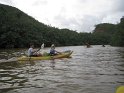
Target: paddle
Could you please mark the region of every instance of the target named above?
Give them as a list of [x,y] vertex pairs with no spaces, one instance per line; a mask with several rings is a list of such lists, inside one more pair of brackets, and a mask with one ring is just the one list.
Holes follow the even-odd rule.
[[44,42],[41,46],[41,49],[45,48],[44,47]]
[[36,53],[40,51],[44,48],[44,42],[39,49],[34,53]]

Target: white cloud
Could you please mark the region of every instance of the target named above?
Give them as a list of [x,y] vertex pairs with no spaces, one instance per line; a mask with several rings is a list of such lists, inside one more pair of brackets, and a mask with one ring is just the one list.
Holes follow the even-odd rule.
[[76,30],[79,32],[84,31],[89,32],[93,30],[94,26],[95,25],[99,23],[104,22],[117,23],[121,17],[122,16],[124,15],[124,7],[123,5],[124,1],[122,0],[0,0],[1,3],[8,4],[16,7],[32,16],[36,19],[46,24],[61,28],[66,28],[74,30]]
[[12,0],[0,0],[0,3],[8,5],[13,5],[13,4]]

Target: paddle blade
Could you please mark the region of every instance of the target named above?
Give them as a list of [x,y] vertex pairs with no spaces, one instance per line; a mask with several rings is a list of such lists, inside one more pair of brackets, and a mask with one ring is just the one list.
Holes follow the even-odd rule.
[[41,46],[41,49],[45,48],[44,47],[44,42]]

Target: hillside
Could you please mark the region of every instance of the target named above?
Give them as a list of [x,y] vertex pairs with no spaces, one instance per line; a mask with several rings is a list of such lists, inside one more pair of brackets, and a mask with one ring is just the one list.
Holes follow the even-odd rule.
[[43,42],[42,39],[43,41],[43,36],[41,32],[44,32],[44,28],[45,29],[48,27],[42,23],[39,23],[38,21],[31,17],[26,14],[18,9],[10,6],[0,4],[0,19],[1,17],[0,22],[0,42],[1,40],[0,46],[1,48],[8,47],[22,47],[27,46],[30,42],[35,43],[37,42],[37,39],[40,39],[42,43]]
[[95,28],[93,34],[96,36],[94,37],[99,36],[103,37],[102,41],[103,40],[104,40],[108,42],[108,44],[112,45],[113,46],[124,46],[124,18],[123,16],[120,20],[120,23],[116,24],[105,23],[97,24]]
[[[39,22],[30,16],[26,14],[18,9],[14,7],[0,4],[0,35],[0,39],[1,43],[0,44],[0,48],[13,48],[28,47],[30,43],[34,43],[36,46],[40,46],[43,42],[48,46],[49,46],[53,43],[55,43],[57,45],[71,45],[72,42],[70,42],[69,38],[71,39],[74,37],[69,35],[75,33],[75,36],[79,35],[78,34],[77,32],[71,31],[67,29],[61,29],[63,30],[53,27],[49,26]],[[68,37],[69,37],[68,40],[66,40],[64,39]],[[73,44],[75,44],[74,39],[73,43],[74,42]],[[75,38],[76,40],[76,37]]]
[[87,33],[81,32],[79,33],[75,31],[70,30],[65,28],[61,29],[47,25],[36,20],[32,17],[28,15],[22,11],[14,7],[6,5],[0,4],[0,44],[0,48],[24,48],[29,47],[30,43],[34,43],[36,47],[41,47],[39,46],[43,43],[45,43],[46,46],[50,46],[53,43],[57,46],[83,45],[87,43],[93,44],[95,45],[106,44],[110,44],[114,46],[124,46],[124,37],[123,39],[124,33],[124,18],[121,19],[121,22],[115,25],[113,24],[104,23],[100,24],[97,24],[93,32],[91,33]]

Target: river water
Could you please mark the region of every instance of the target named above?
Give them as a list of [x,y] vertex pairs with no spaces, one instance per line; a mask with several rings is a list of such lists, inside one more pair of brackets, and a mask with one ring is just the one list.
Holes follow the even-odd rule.
[[[124,85],[124,47],[112,47],[108,45],[105,47],[99,46],[101,45],[98,45],[94,46],[90,47],[92,48],[87,48],[84,46],[79,46],[59,47],[55,48],[60,51],[67,50],[73,50],[73,55],[72,53],[71,58],[58,59],[54,60],[34,61],[20,62],[16,61],[12,61],[12,60],[18,56],[22,55],[26,52],[25,49],[15,50],[0,50],[0,93],[115,93],[117,87]],[[50,49],[45,47],[44,51],[48,51]],[[11,58],[11,61],[6,61],[6,60],[10,60]]]

